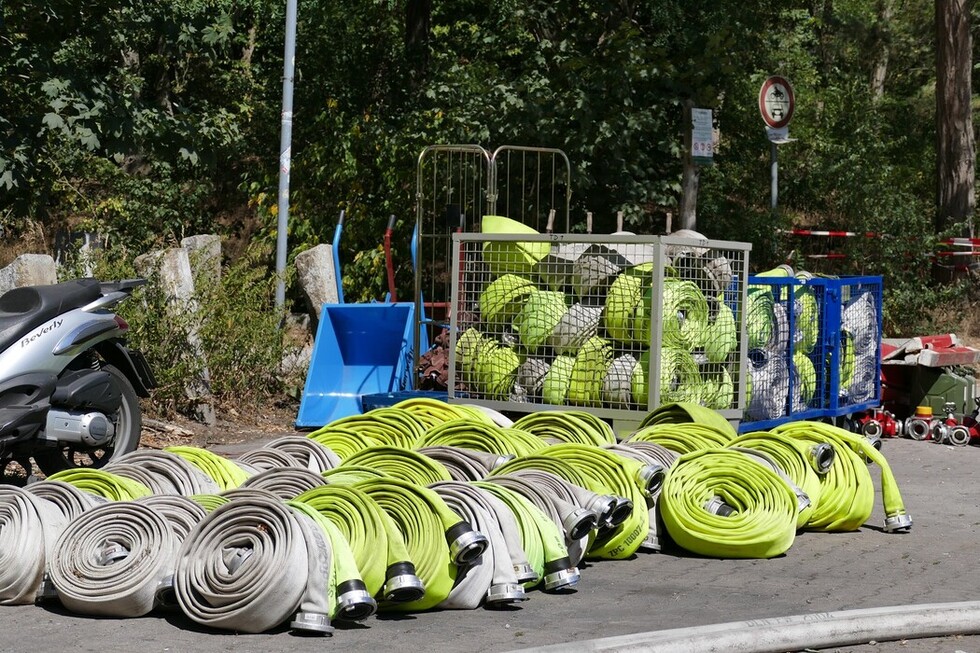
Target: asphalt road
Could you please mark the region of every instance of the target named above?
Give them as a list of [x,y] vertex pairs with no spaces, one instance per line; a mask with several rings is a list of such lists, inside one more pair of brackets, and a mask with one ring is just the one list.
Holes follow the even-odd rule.
[[[578,590],[555,596],[533,591],[529,601],[512,610],[438,611],[420,614],[372,617],[362,626],[339,627],[331,639],[296,637],[285,628],[267,634],[241,635],[204,629],[175,613],[124,620],[77,617],[57,607],[0,607],[0,650],[9,653],[48,651],[246,653],[327,650],[445,653],[499,651],[665,629],[751,619],[884,606],[968,601],[979,598],[976,562],[980,524],[980,495],[975,487],[980,447],[955,448],[908,440],[886,440],[883,449],[897,477],[904,501],[915,522],[910,534],[884,534],[880,499],[870,522],[856,533],[802,533],[785,556],[770,560],[719,560],[699,558],[680,552],[639,555],[630,560],[593,563],[584,568]],[[824,649],[853,653],[894,651],[912,653],[980,653],[980,635]]]

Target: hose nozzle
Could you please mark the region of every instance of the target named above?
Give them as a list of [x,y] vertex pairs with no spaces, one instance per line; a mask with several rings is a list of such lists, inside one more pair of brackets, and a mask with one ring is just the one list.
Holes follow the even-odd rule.
[[414,565],[410,562],[401,562],[390,565],[386,571],[386,579],[383,589],[384,600],[396,603],[403,603],[410,602],[423,598],[425,591],[425,586],[421,579],[417,576]]
[[638,472],[640,482],[643,493],[646,498],[653,498],[660,490],[664,482],[666,473],[664,467],[660,465],[645,465]]
[[888,533],[907,532],[911,530],[912,524],[912,520],[911,516],[905,513],[887,516],[884,522],[884,531]]
[[323,635],[332,634],[334,630],[330,623],[329,617],[325,614],[300,611],[296,613],[290,625],[291,630],[300,631],[307,634],[316,634]]
[[469,565],[478,559],[486,549],[489,544],[488,538],[482,533],[473,529],[470,524],[464,521],[460,521],[445,532],[445,537],[449,544],[450,556],[456,565]]
[[338,604],[337,618],[346,621],[361,621],[373,615],[377,610],[377,603],[369,594],[363,581],[354,579],[339,584],[337,588]]
[[486,599],[486,603],[488,607],[496,607],[518,602],[529,600],[522,585],[506,583],[506,584],[491,585],[488,591]]
[[826,443],[821,443],[815,445],[809,449],[808,454],[809,462],[817,474],[824,475],[828,473],[831,468],[836,457],[836,452],[830,444]]
[[595,513],[583,508],[577,508],[565,514],[562,518],[562,528],[566,535],[568,541],[575,541],[587,536],[590,531],[596,527],[598,518]]

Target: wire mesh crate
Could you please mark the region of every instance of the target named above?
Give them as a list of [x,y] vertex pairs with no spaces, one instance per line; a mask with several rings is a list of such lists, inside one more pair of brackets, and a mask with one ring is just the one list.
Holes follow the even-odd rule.
[[662,236],[539,234],[453,234],[453,273],[449,397],[501,410],[522,411],[575,406],[612,419],[631,419],[669,401],[689,401],[714,408],[730,419],[740,419],[744,408],[746,346],[743,320],[749,244]]

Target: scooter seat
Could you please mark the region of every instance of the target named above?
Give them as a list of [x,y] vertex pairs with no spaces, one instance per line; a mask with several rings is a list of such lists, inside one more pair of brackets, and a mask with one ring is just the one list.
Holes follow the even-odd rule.
[[43,286],[27,286],[13,289],[0,296],[0,352],[5,351],[19,340],[30,339],[34,331],[63,312],[89,304],[102,296],[100,282],[93,278],[83,278],[51,285]]

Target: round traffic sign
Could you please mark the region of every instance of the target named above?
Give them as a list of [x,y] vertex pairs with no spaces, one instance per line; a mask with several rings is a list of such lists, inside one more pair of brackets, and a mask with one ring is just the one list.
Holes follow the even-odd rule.
[[792,86],[785,78],[778,76],[772,76],[765,80],[759,92],[758,102],[761,115],[766,125],[774,129],[782,128],[788,125],[792,117],[795,107],[795,98]]

